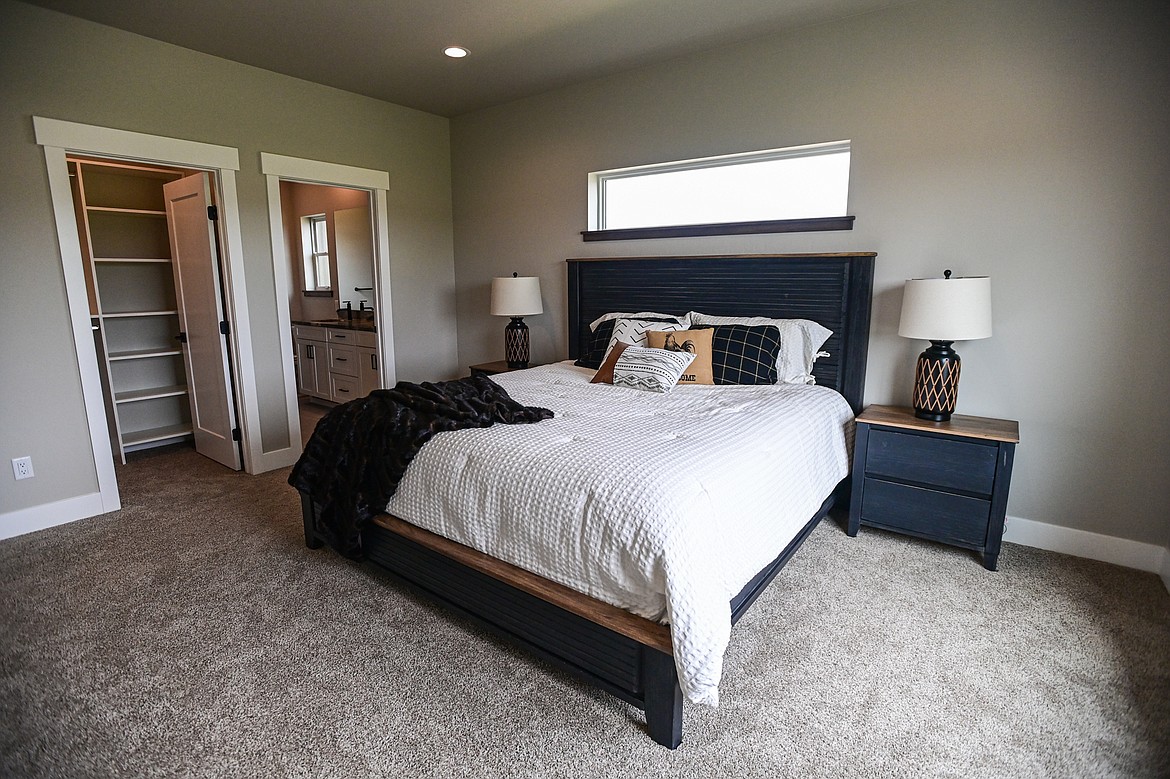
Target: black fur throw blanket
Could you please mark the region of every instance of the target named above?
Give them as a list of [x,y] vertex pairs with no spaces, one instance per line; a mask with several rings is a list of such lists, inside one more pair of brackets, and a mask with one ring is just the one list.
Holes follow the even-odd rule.
[[291,472],[288,484],[309,495],[322,508],[316,527],[319,537],[343,555],[361,560],[361,531],[371,518],[383,512],[415,454],[437,433],[459,429],[488,427],[497,422],[508,424],[537,422],[554,416],[549,409],[523,406],[511,398],[503,388],[486,377],[479,376],[444,382],[415,384],[401,381],[391,390],[375,390],[367,396],[333,408],[318,424],[303,453]]

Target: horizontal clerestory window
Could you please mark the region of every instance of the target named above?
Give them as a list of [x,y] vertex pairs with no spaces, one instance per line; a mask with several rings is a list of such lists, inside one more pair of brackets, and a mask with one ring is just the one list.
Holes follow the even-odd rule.
[[585,240],[598,240],[851,229],[854,217],[847,215],[851,149],[849,141],[833,142],[633,167],[589,173],[589,229],[582,233]]

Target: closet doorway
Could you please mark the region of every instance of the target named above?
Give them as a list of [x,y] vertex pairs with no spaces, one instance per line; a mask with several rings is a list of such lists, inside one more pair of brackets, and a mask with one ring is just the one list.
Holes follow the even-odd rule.
[[[88,424],[88,435],[97,481],[97,491],[71,499],[67,510],[54,512],[51,522],[37,524],[41,528],[120,509],[121,501],[114,464],[121,457],[107,424],[107,395],[103,387],[103,369],[99,364],[81,243],[82,230],[78,225],[70,176],[68,157],[203,174],[217,206],[222,278],[220,302],[231,331],[226,338],[229,365],[236,385],[227,393],[236,408],[243,468],[252,474],[287,464],[288,451],[263,452],[245,279],[235,174],[239,167],[239,154],[235,148],[33,116],[34,136],[44,153],[78,369]],[[120,349],[107,345],[109,351],[134,352],[130,339]],[[151,388],[181,386],[177,372],[169,386],[151,382]],[[156,267],[153,277],[158,284],[167,276]],[[131,302],[137,291],[130,289],[120,300]],[[115,218],[138,219],[128,214],[111,211]],[[131,259],[128,248],[114,242],[128,253],[112,259]],[[138,420],[149,430],[150,420]],[[114,281],[115,288],[127,280]],[[157,342],[142,347],[151,350]],[[150,256],[136,259],[161,259]]]
[[111,448],[125,465],[128,452],[191,441],[198,452],[236,471],[242,466],[236,415],[217,220],[218,213],[208,172],[72,155],[67,158],[97,361],[99,366]]

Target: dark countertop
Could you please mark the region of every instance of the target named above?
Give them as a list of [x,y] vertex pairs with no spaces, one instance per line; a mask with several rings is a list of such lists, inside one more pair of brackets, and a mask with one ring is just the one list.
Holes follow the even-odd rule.
[[293,325],[309,326],[372,332],[376,332],[376,327],[371,319],[360,319],[356,316],[352,321],[344,319],[334,320],[291,320]]

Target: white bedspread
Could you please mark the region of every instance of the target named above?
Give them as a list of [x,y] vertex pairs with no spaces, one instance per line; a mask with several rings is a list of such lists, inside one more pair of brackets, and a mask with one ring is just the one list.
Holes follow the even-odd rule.
[[832,389],[801,385],[750,387],[679,386],[665,395],[588,382],[594,373],[566,362],[492,377],[520,403],[552,408],[556,418],[541,423],[439,433],[424,447],[409,468],[387,510],[395,516],[634,613],[670,624],[682,691],[689,700],[716,705],[724,652],[730,639],[730,599],[783,550],[848,470],[854,418],[846,401]]

